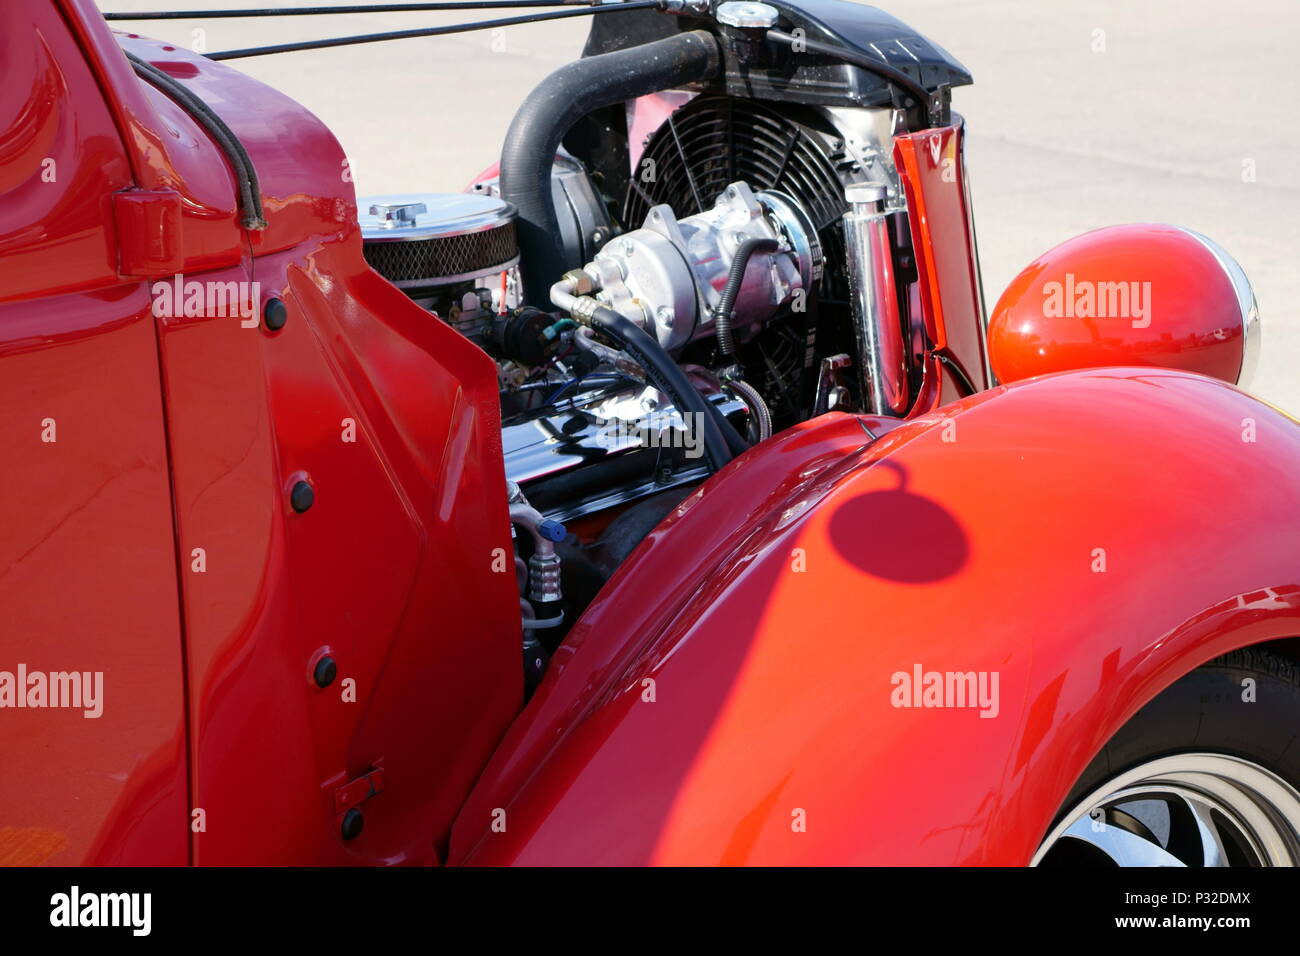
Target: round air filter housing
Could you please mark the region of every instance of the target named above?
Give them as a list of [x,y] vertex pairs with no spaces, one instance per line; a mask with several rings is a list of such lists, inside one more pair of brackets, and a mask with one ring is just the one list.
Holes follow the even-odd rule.
[[393,284],[407,291],[429,289],[467,281],[507,270],[518,263],[514,205],[489,195],[428,193],[359,198],[358,203],[364,255],[370,265]]

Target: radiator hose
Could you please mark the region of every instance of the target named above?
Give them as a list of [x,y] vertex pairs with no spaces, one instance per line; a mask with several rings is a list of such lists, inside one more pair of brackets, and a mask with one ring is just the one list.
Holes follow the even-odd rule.
[[558,276],[582,263],[565,263],[560,241],[560,231],[552,194],[551,175],[555,154],[568,130],[580,119],[596,109],[718,75],[721,61],[716,39],[706,31],[690,31],[634,47],[588,57],[566,65],[549,75],[526,99],[512,121],[505,138],[499,169],[500,195],[516,207],[518,238],[525,301],[538,308],[547,308],[547,291]]

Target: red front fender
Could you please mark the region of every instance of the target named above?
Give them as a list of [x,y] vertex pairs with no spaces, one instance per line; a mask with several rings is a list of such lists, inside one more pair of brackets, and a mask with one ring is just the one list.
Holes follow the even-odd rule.
[[[873,441],[856,418],[828,415],[744,455],[679,508],[629,560],[576,627],[538,694],[502,744],[454,827],[451,860],[474,863],[801,863],[1023,864],[1028,861],[1067,791],[1108,737],[1144,703],[1190,668],[1238,646],[1300,633],[1300,487],[1300,430],[1291,419],[1225,384],[1174,370],[1110,369],[1066,373],[999,388],[902,425]],[[916,669],[997,675],[996,707],[900,707],[898,679]]]

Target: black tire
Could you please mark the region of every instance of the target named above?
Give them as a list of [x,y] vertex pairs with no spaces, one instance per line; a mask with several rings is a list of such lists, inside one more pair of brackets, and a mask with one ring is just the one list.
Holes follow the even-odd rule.
[[[1239,759],[1218,761],[1232,768],[1227,778],[1242,786],[1239,774],[1250,778],[1251,768],[1242,768],[1240,761],[1247,761],[1300,792],[1300,665],[1266,646],[1236,650],[1204,664],[1174,683],[1129,720],[1091,762],[1063,802],[1041,853],[1043,865],[1094,865],[1092,849],[1078,850],[1086,840],[1062,840],[1059,835],[1077,834],[1082,809],[1090,806],[1111,808],[1087,811],[1093,820],[1105,819],[1110,825],[1132,830],[1173,850],[1173,845],[1121,811],[1117,818],[1105,792],[1118,785],[1124,795],[1132,792],[1125,784],[1154,766],[1218,759],[1203,755],[1218,755]],[[1250,854],[1235,854],[1229,865],[1259,865],[1245,860]],[[1295,812],[1286,818],[1295,833]],[[1164,863],[1130,863],[1122,865],[1169,865]]]
[[[1300,732],[1300,665],[1264,648],[1244,648],[1216,658],[1178,680],[1138,712],[1113,737],[1090,764],[1063,805],[1068,808],[1107,779],[1152,757],[1188,751],[1216,751],[1253,761],[1300,788],[1300,744],[1295,743]],[[1245,680],[1254,680],[1255,702],[1249,703],[1243,700]]]

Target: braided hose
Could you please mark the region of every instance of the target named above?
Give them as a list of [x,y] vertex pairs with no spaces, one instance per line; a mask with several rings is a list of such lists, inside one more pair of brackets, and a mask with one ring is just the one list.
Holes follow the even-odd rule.
[[766,403],[757,390],[742,379],[734,379],[726,382],[726,387],[739,394],[754,414],[758,428],[758,443],[772,436],[773,429],[771,413]]

